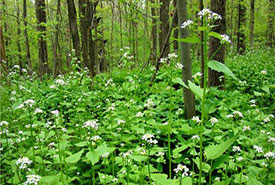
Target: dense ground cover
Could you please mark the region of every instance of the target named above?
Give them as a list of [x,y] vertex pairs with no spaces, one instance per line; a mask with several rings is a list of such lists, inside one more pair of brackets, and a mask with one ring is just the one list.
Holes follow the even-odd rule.
[[[40,184],[148,184],[153,183],[157,185],[184,184],[197,184],[198,180],[199,162],[199,126],[201,110],[201,102],[198,97],[196,102],[197,116],[190,120],[184,120],[183,113],[182,87],[176,78],[181,76],[181,70],[167,66],[162,67],[153,85],[149,88],[149,81],[154,69],[149,68],[141,72],[137,69],[129,70],[126,66],[115,69],[111,73],[98,75],[92,81],[85,72],[80,73],[75,71],[67,75],[43,81],[20,76],[15,65],[7,81],[2,81],[1,94],[1,172],[0,176],[1,184],[31,184],[38,180]],[[275,154],[275,136],[274,132],[275,96],[275,54],[274,50],[257,50],[242,56],[228,56],[227,62],[238,80],[226,77],[225,91],[212,88],[208,92],[206,101],[207,119],[203,133],[204,137],[203,148],[204,158],[202,167],[203,173],[203,182],[216,185],[223,184],[275,184],[274,164]],[[172,170],[172,179],[166,179],[169,173],[168,150],[169,152],[168,140],[171,140]],[[194,82],[199,83],[199,63],[195,63],[194,74]],[[169,129],[172,134],[168,137]]]

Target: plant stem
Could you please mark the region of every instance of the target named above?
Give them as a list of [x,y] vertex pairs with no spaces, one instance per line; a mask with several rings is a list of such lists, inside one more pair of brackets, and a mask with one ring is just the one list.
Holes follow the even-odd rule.
[[172,86],[173,70],[173,64],[172,62],[174,61],[171,61],[170,64],[170,90],[169,105],[170,105],[169,108],[169,119],[168,128],[169,126],[168,131],[168,152],[169,168],[169,177],[171,180],[172,176],[172,168],[171,151],[171,132],[172,116]]
[[149,180],[149,184],[151,185],[152,184],[151,179],[150,165],[150,151],[148,148],[148,160],[147,158],[148,168]]

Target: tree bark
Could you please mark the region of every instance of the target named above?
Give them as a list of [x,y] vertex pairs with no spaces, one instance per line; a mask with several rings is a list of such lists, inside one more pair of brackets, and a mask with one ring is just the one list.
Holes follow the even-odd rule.
[[55,79],[59,73],[60,64],[61,60],[60,62],[57,55],[57,49],[59,44],[59,40],[60,24],[60,12],[61,14],[60,7],[60,0],[57,0],[57,5],[56,20],[55,33],[53,45],[53,75]]
[[275,7],[274,0],[269,0],[269,5],[268,20],[268,33],[267,42],[268,40],[267,44],[269,47],[273,47],[275,46],[274,25],[274,17]]
[[[160,0],[161,5],[160,6],[160,25],[159,42],[159,46],[160,52],[165,44],[165,40],[168,32],[169,30],[169,8],[170,0]],[[163,57],[167,57],[170,51],[170,46],[169,46],[165,49]]]
[[[200,52],[201,69],[201,73],[202,73],[200,84],[201,88],[205,87],[204,86],[204,48],[203,44],[199,44]],[[204,6],[203,4],[203,0],[200,0],[199,3],[199,9],[200,11],[203,10]],[[200,38],[203,43],[204,40],[204,34],[202,30],[200,33]],[[203,25],[203,20],[200,20],[200,25]]]
[[[190,44],[181,42],[180,45],[181,63],[183,64],[182,77],[185,84],[188,84],[189,79],[191,82],[192,78],[192,66],[190,54]],[[195,114],[195,99],[194,95],[190,89],[184,88],[183,91],[184,98],[184,102],[185,118],[187,119],[192,118]],[[189,34],[187,29],[181,29],[180,26],[183,22],[187,20],[187,1],[185,0],[177,0],[178,16],[178,22],[179,26],[180,38],[183,38],[188,37]]]
[[255,14],[255,0],[251,0],[250,5],[250,46],[251,50],[253,48],[254,38],[254,30]]
[[237,40],[237,53],[242,55],[243,53],[244,55],[246,47],[245,42],[245,36],[244,29],[246,21],[246,8],[244,4],[244,0],[240,0],[239,2],[238,9],[238,23]]
[[[175,1],[173,3],[176,10],[175,13],[175,18],[173,20],[174,36],[174,38],[178,39],[178,34],[179,36],[178,31],[179,29],[178,24],[178,20],[177,5],[177,0],[173,0]],[[173,48],[175,53],[178,53],[178,42],[174,42]]]
[[[222,18],[222,20],[218,20],[213,23],[217,26],[212,29],[212,31],[222,34],[226,34],[226,1],[222,0],[211,0],[211,11],[218,13]],[[213,37],[210,37],[209,55],[209,59],[212,60],[212,59],[220,62],[223,63],[225,62],[225,45],[220,45],[220,40]],[[208,86],[218,87],[222,87],[224,84],[224,78],[220,79],[221,76],[224,76],[224,74],[216,71],[214,70],[209,69],[208,72]]]
[[73,49],[75,50],[75,54],[79,61],[80,59],[80,42],[78,29],[77,24],[77,17],[75,5],[73,0],[67,0],[68,10],[68,15],[70,30],[73,42]]
[[20,75],[24,74],[22,73],[23,65],[21,51],[21,47],[20,43],[21,33],[20,22],[21,24],[20,19],[20,8],[18,0],[17,1],[17,39],[16,43],[17,41],[18,56],[18,60],[20,68]]
[[23,15],[24,29],[25,45],[26,52],[26,56],[28,68],[28,74],[31,75],[32,73],[32,65],[30,51],[29,40],[28,35],[27,20],[26,22],[27,12],[27,7],[26,0],[23,0]]
[[1,23],[0,25],[0,68],[1,66],[0,71],[0,79],[2,79],[3,73],[7,73],[7,67],[5,63],[6,61],[6,57],[5,46],[3,34],[2,27]]
[[[154,18],[152,21],[152,29],[151,33],[152,43],[152,64],[155,65],[156,65],[157,53],[157,22],[156,17],[157,13],[156,12],[156,8],[153,6],[151,9],[151,13]],[[154,5],[155,4],[155,0],[151,0],[151,3]]]
[[46,17],[45,0],[36,0],[35,3],[36,11],[37,25],[38,23],[37,30],[39,32],[38,45],[39,66],[40,77],[42,78],[45,74],[49,73],[48,68],[48,56],[47,51],[46,32]]

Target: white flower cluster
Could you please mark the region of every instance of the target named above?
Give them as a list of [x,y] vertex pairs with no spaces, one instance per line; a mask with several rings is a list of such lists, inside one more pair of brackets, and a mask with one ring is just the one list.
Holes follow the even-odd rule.
[[24,101],[23,103],[16,107],[16,109],[20,109],[25,107],[25,105],[31,108],[35,103],[35,101],[31,99]]
[[36,108],[34,112],[34,114],[43,113],[43,112],[40,108]]
[[145,104],[144,103],[144,107],[150,108],[154,106],[155,105],[153,101],[151,101],[153,100],[149,98]]
[[264,153],[264,157],[268,159],[275,159],[275,153],[273,152],[269,152],[265,154]]
[[184,65],[183,65],[180,63],[176,63],[175,66],[177,69],[183,69]]
[[239,111],[234,111],[233,113],[234,117],[239,118],[243,118],[243,114]]
[[26,169],[28,165],[30,165],[32,163],[31,159],[30,161],[28,157],[21,157],[23,158],[19,158],[16,162],[16,165],[19,166],[19,169]]
[[218,14],[217,13],[210,11],[212,10],[206,9],[201,10],[198,14],[197,14],[201,20],[204,16],[205,17],[209,20],[216,20],[220,19],[221,21],[222,17]]
[[197,135],[193,135],[191,138],[191,140],[199,140],[201,138]]
[[259,146],[255,145],[253,147],[257,153],[263,153],[263,148]]
[[179,57],[178,56],[176,53],[172,53],[168,54],[168,57],[166,58],[161,58],[159,62],[162,64],[166,63],[170,60],[173,60]]
[[273,119],[274,119],[274,115],[272,114],[270,114],[270,115],[266,117],[263,121],[264,123],[268,123],[269,122]]
[[194,23],[193,22],[192,20],[188,20],[186,21],[181,24],[181,28],[184,29],[190,25]]
[[55,82],[56,84],[61,86],[66,84],[64,80],[60,79],[59,79],[55,80]]
[[242,130],[245,131],[250,131],[251,130],[250,126],[244,126]]
[[218,122],[218,119],[214,117],[213,116],[210,120],[211,124],[213,125]]
[[120,153],[120,157],[121,156],[125,158],[129,157],[133,152],[134,151],[130,150],[124,153]]
[[179,164],[178,164],[177,168],[174,169],[175,173],[179,174],[177,173],[182,172],[182,177],[184,177],[189,176],[189,172],[188,174],[189,170],[185,165]]
[[101,157],[103,158],[107,158],[108,157],[110,153],[109,152],[105,152]]
[[109,86],[109,84],[112,88],[114,85],[113,81],[114,80],[110,79],[105,83],[105,87]]
[[126,121],[122,120],[118,120],[117,123],[118,125],[122,125],[126,123]]
[[193,116],[192,119],[194,121],[198,123],[198,124],[202,122],[201,121],[199,117],[197,116]]
[[139,117],[143,117],[143,113],[141,112],[139,112],[134,116]]
[[196,74],[192,76],[195,80],[196,79],[202,76],[203,74],[201,72],[197,72]]
[[59,112],[58,110],[55,110],[51,111],[51,115],[52,114],[56,116],[58,116]]
[[41,177],[37,175],[27,175],[27,181],[24,182],[24,185],[32,184],[37,185]]
[[275,146],[275,137],[271,137],[269,136],[268,142],[273,143]]
[[231,43],[230,37],[228,35],[224,34],[222,35],[221,36],[221,43]]
[[91,140],[96,142],[97,141],[103,139],[99,136],[97,135],[92,137],[91,136]]
[[267,71],[266,70],[262,70],[261,73],[263,75],[267,75]]
[[232,148],[233,152],[241,152],[241,150],[239,146],[233,146],[233,150]]
[[97,122],[97,120],[88,120],[90,121],[86,121],[85,124],[84,122],[82,128],[93,128],[93,129],[97,130],[99,125]]
[[4,125],[8,126],[6,125],[10,124],[6,121],[1,121],[0,123],[0,127],[4,126]]
[[153,138],[156,137],[152,134],[144,134],[141,139],[150,144],[156,144],[159,142],[155,139]]

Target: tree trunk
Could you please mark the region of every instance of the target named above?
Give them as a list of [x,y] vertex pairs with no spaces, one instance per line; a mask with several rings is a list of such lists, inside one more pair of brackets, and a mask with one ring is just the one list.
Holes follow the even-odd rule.
[[[165,43],[166,37],[169,30],[169,8],[170,0],[160,0],[161,5],[160,6],[160,26],[159,41],[159,45],[160,53]],[[170,51],[170,46],[166,47],[163,57],[167,57]]]
[[7,73],[7,68],[5,63],[6,61],[6,57],[5,46],[3,34],[2,27],[1,23],[0,25],[0,79],[2,79],[2,77],[3,73]]
[[70,30],[73,42],[73,49],[75,50],[75,54],[79,61],[80,59],[80,43],[78,30],[77,23],[77,17],[75,5],[73,0],[67,0],[68,10],[68,15]]
[[[200,52],[201,68],[201,72],[202,74],[200,84],[201,88],[205,87],[204,86],[204,48],[203,44],[199,44]],[[199,3],[199,9],[200,11],[204,9],[203,0],[200,0]],[[200,38],[203,43],[204,40],[204,34],[202,30],[200,33]],[[200,25],[203,25],[203,20],[200,20]]]
[[56,20],[55,33],[53,45],[53,72],[54,78],[56,78],[59,72],[60,62],[62,61],[59,61],[57,54],[57,50],[59,43],[59,37],[60,25],[59,20],[60,22],[60,0],[57,0],[57,5]]
[[[157,13],[156,12],[156,8],[153,6],[151,9],[151,13],[153,18],[155,18],[152,21],[152,29],[151,33],[152,43],[152,64],[155,65],[156,65],[157,53],[157,22],[156,17]],[[151,3],[154,5],[155,4],[155,0],[151,0]]]
[[37,29],[39,33],[38,44],[38,48],[39,64],[40,62],[39,67],[40,77],[42,78],[45,74],[49,73],[48,68],[48,56],[47,51],[46,32],[46,17],[45,0],[36,0],[35,3],[36,12],[37,24],[38,24]]
[[245,3],[244,0],[240,0],[239,2],[238,9],[238,23],[237,40],[237,53],[242,55],[243,53],[244,55],[246,47],[245,42],[245,35],[244,30],[246,22],[246,8],[244,4]]
[[21,35],[20,20],[20,8],[18,0],[17,1],[17,39],[16,43],[17,41],[18,56],[18,60],[20,68],[20,75],[24,74],[22,73],[23,65],[21,51],[20,39]]
[[[177,7],[177,0],[173,0],[175,1],[173,3],[176,10],[175,13],[175,18],[173,20],[174,34],[174,38],[178,39],[178,28],[179,30],[178,25],[178,15],[176,7]],[[175,53],[178,53],[178,42],[174,42],[173,48]]]
[[[226,34],[226,1],[222,0],[211,0],[211,11],[212,11],[219,14],[222,18],[222,20],[218,20],[213,23],[217,26],[212,29],[212,31],[222,34]],[[225,45],[220,45],[220,40],[213,37],[210,37],[209,56],[210,61],[211,59],[224,63],[225,57]],[[218,72],[214,70],[209,69],[208,72],[208,86],[220,87],[224,85],[224,77],[221,81],[220,77],[225,75],[222,73]]]
[[27,13],[27,7],[26,0],[23,0],[23,14],[24,30],[25,44],[26,52],[26,56],[28,68],[28,74],[31,75],[32,73],[32,65],[30,51],[29,41],[28,34],[27,23],[26,19]]
[[250,49],[254,48],[253,47],[254,39],[254,24],[255,20],[254,22],[255,18],[254,19],[255,15],[255,0],[251,0],[250,5]]
[[[190,47],[189,43],[185,43],[181,42],[180,44],[181,62],[184,66],[182,72],[183,81],[187,84],[188,84],[189,79],[191,82],[192,78],[192,66],[190,54]],[[183,90],[184,100],[185,118],[187,119],[192,118],[195,114],[195,99],[194,95],[190,89],[184,88]],[[180,38],[183,38],[188,37],[188,33],[189,34],[187,29],[181,29],[180,26],[183,22],[187,20],[187,1],[185,0],[177,0],[178,16],[178,22],[179,26]]]
[[275,46],[274,25],[274,17],[275,7],[274,0],[269,0],[269,5],[268,20],[268,33],[267,42],[268,40],[267,44],[269,47],[273,47]]

